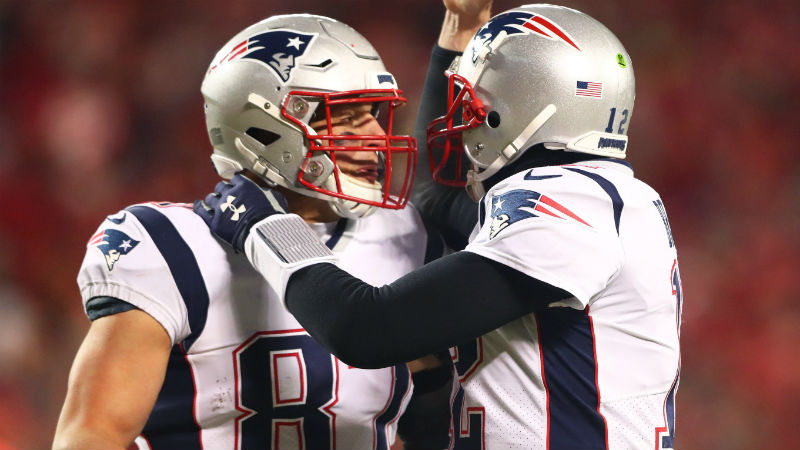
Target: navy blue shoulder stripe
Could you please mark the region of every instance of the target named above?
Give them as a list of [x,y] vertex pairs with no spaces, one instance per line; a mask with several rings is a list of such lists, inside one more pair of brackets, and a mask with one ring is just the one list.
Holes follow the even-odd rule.
[[624,203],[619,193],[614,184],[609,181],[605,178],[597,174],[580,169],[571,167],[563,167],[567,170],[586,176],[596,182],[609,196],[612,200],[615,224],[617,233],[619,234],[619,227],[621,215],[624,205]]
[[202,332],[206,323],[209,304],[209,296],[205,287],[205,283],[194,254],[169,219],[161,213],[152,208],[144,206],[133,206],[126,209],[131,213],[141,222],[167,263],[174,280],[186,306],[191,333],[183,342],[183,348],[186,353]]

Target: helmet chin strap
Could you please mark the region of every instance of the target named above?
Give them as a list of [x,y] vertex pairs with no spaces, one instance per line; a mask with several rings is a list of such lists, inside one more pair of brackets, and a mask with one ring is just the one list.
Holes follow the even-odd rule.
[[466,188],[468,195],[477,203],[486,194],[483,184],[484,181],[495,174],[509,162],[519,157],[525,148],[524,146],[533,135],[556,113],[557,109],[555,105],[549,104],[531,121],[517,137],[500,152],[498,156],[488,167],[483,170],[478,169],[473,163],[473,168],[468,171]]
[[354,219],[354,220],[366,217],[375,212],[376,208],[375,206],[364,204],[338,198],[332,198],[329,202],[330,207],[338,216],[349,219]]
[[[339,171],[339,180],[342,188],[342,192],[355,197],[378,202],[382,197],[381,183],[368,183]],[[335,213],[341,217],[353,219],[363,218],[371,214],[376,210],[375,206],[335,197],[329,197],[328,200],[329,205]],[[336,190],[334,174],[332,174],[324,185],[326,189],[334,191]]]

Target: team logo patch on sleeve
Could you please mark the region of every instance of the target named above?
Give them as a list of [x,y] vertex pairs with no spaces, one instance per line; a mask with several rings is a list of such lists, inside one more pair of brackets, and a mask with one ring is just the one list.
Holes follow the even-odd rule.
[[109,271],[113,270],[115,263],[123,256],[129,254],[140,242],[132,238],[125,233],[121,231],[113,229],[107,229],[99,232],[92,237],[87,244],[87,247],[95,247],[103,253]]
[[520,189],[511,191],[492,197],[490,232],[489,238],[491,239],[512,224],[525,219],[546,216],[568,221],[575,221],[591,228],[589,224],[565,207],[549,197],[534,191]]

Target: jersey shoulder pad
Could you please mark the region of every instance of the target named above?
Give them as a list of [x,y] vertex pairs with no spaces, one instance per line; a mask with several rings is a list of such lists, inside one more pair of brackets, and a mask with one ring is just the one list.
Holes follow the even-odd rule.
[[[189,333],[189,327],[186,321],[186,308],[168,260],[173,252],[180,251],[181,241],[185,251],[192,252],[185,243],[186,233],[195,228],[208,233],[207,227],[188,226],[195,220],[203,221],[184,205],[146,203],[131,206],[114,214],[107,216],[86,244],[86,252],[77,278],[84,306],[92,297],[103,296],[117,298],[131,304],[153,316],[167,331],[175,344]],[[173,243],[165,246],[165,242]]]
[[623,261],[620,241],[614,225],[616,213],[609,198],[592,179],[569,172],[562,167],[542,167],[521,172],[498,183],[483,197],[480,213],[480,228],[466,249],[512,267],[537,279],[570,292],[585,306],[593,294],[601,290],[612,276],[620,270]]

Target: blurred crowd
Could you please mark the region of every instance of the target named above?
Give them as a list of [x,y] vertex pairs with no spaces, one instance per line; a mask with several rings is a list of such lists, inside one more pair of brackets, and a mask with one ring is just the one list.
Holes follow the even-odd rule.
[[[64,396],[70,363],[89,324],[83,312],[75,279],[89,238],[105,216],[134,203],[146,201],[188,202],[203,196],[217,178],[209,161],[211,148],[205,131],[200,82],[216,50],[240,29],[274,13],[305,12],[332,16],[354,27],[374,44],[410,99],[401,127],[410,134],[431,46],[435,41],[444,9],[439,0],[401,0],[396,2],[307,0],[284,1],[0,0],[0,249],[0,448],[48,448]],[[616,33],[629,51],[636,71],[637,99],[630,130],[629,158],[638,175],[662,194],[678,247],[685,296],[682,335],[682,376],[677,402],[677,446],[681,448],[800,448],[800,319],[800,211],[800,42],[793,31],[800,27],[800,5],[794,0],[756,0],[691,2],[687,0],[560,1],[596,17]],[[518,4],[507,0],[495,0],[496,13]]]

